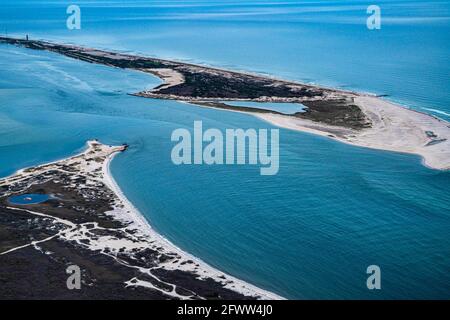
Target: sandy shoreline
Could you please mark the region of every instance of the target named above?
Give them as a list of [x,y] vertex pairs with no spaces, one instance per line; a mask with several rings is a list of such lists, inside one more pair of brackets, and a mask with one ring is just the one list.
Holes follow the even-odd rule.
[[393,103],[372,95],[355,95],[355,102],[370,119],[374,126],[361,130],[356,130],[343,127],[335,126],[300,118],[272,113],[258,113],[248,111],[207,107],[192,102],[180,101],[178,102],[206,108],[247,114],[281,128],[314,134],[332,139],[339,142],[355,146],[385,151],[413,154],[421,157],[423,165],[431,169],[442,170],[450,170],[450,123],[440,118]]
[[[159,245],[169,252],[175,252],[184,258],[180,260],[191,260],[200,266],[198,271],[187,265],[176,264],[164,265],[162,267],[172,270],[176,269],[188,271],[196,273],[200,277],[208,277],[224,284],[226,288],[230,289],[248,296],[259,296],[264,300],[280,300],[285,298],[269,291],[262,289],[244,281],[227,274],[209,265],[200,259],[184,251],[172,243],[167,239],[153,229],[150,224],[138,209],[128,200],[111,174],[110,167],[111,162],[119,152],[115,152],[109,156],[107,161],[103,165],[102,169],[103,173],[103,181],[118,197],[124,206],[124,208],[119,210],[114,210],[114,214],[117,218],[133,222],[135,227],[143,233],[147,235],[153,240],[157,241]],[[226,283],[230,280],[234,283],[231,285]],[[226,281],[223,278],[224,274],[227,277]]]
[[327,125],[322,123],[275,114],[260,114],[250,113],[257,117],[279,127],[299,131],[307,132],[327,137],[347,144],[374,149],[419,155],[422,159],[422,163],[431,169],[450,170],[450,123],[436,117],[400,106],[377,97],[360,95],[355,97],[355,103],[371,121],[372,127],[360,130],[354,130],[347,128]]
[[[41,232],[49,232],[48,236],[28,243],[18,239],[16,246],[0,242],[1,254],[9,256],[27,249],[53,255],[54,248],[45,250],[39,248],[48,245],[52,241],[60,240],[61,250],[76,250],[77,255],[87,250],[96,254],[87,256],[89,273],[103,267],[105,256],[115,263],[107,272],[120,272],[119,276],[126,280],[114,283],[124,296],[132,298],[145,292],[151,292],[143,297],[153,296],[157,298],[186,299],[206,299],[210,298],[231,299],[249,299],[278,300],[285,298],[222,272],[179,248],[154,230],[146,219],[125,196],[110,172],[110,165],[115,156],[126,150],[127,146],[112,146],[104,145],[95,140],[87,142],[87,147],[78,154],[56,161],[21,169],[14,174],[0,179],[1,195],[5,204],[0,210],[16,211],[51,220],[56,224],[65,226],[57,234],[52,227]],[[58,194],[57,203],[36,204],[27,208],[19,206],[14,207],[5,200],[12,194],[25,193],[33,193],[35,188],[39,193]],[[82,207],[86,201],[97,209]],[[48,265],[59,259],[44,260]],[[61,295],[67,293],[64,285]],[[104,297],[110,296],[106,289]],[[102,233],[98,234],[92,230],[97,230]],[[16,277],[25,277],[18,273]],[[100,260],[100,266],[95,264]],[[40,225],[41,229],[47,225]],[[28,275],[28,268],[24,272]]]

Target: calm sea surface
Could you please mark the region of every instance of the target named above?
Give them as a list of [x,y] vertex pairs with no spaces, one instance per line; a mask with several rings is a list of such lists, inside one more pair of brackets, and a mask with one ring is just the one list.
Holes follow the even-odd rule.
[[[126,142],[132,147],[113,161],[112,172],[125,193],[158,231],[182,248],[226,272],[290,298],[450,298],[450,173],[426,169],[416,156],[353,147],[305,133],[280,130],[280,170],[277,176],[260,176],[258,166],[174,166],[170,160],[172,130],[181,127],[191,129],[195,120],[202,120],[204,128],[273,128],[268,124],[250,116],[231,112],[201,108],[181,103],[132,97],[127,94],[158,85],[161,81],[146,74],[84,63],[50,53],[0,45],[0,176],[6,176],[21,168],[66,157],[82,150],[87,139],[97,138],[111,145]],[[82,11],[82,29],[70,31],[65,26],[67,1],[6,1],[0,5],[0,33],[46,39],[263,73],[284,78],[388,95],[390,99],[450,121],[450,1],[377,1],[382,10],[382,30],[370,32],[365,25],[367,1],[77,1]],[[366,267],[373,264],[380,265],[382,272],[382,290],[373,292],[366,289]]]

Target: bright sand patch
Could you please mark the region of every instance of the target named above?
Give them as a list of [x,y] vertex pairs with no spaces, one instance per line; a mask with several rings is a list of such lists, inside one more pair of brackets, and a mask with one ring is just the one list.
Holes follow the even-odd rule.
[[139,69],[142,71],[146,72],[151,73],[160,78],[164,81],[164,84],[158,87],[158,89],[164,89],[184,83],[185,79],[183,75],[183,74],[172,69],[166,68],[154,68],[150,69],[146,68],[148,69]]
[[280,127],[295,130],[308,132],[333,138],[344,143],[376,149],[415,154],[422,156],[424,165],[433,169],[450,170],[450,123],[432,116],[402,107],[379,98],[372,96],[355,96],[355,102],[372,122],[372,127],[358,131],[346,128],[334,127],[304,119],[273,114],[253,114],[258,117]]

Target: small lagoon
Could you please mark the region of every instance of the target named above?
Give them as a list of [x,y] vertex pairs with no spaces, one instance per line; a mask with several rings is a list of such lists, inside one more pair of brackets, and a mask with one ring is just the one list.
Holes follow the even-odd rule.
[[279,112],[285,114],[291,115],[300,112],[306,112],[307,107],[299,103],[282,103],[264,102],[242,101],[222,101],[222,103],[232,107],[256,108],[261,109]]
[[24,195],[20,195],[9,197],[8,202],[14,205],[26,205],[37,204],[45,202],[51,199],[51,196],[50,196],[46,194],[22,194]]

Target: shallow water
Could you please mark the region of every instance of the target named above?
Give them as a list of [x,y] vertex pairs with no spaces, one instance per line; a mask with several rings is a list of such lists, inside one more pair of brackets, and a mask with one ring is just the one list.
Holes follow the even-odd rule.
[[43,194],[25,194],[21,195],[13,196],[9,198],[8,197],[8,202],[12,204],[19,205],[24,205],[37,204],[42,203],[47,201],[51,198],[49,195]]
[[105,0],[101,1],[85,0],[76,1],[82,11],[82,21],[81,30],[67,30],[65,9],[71,2],[56,0],[3,0],[0,9],[0,32],[21,36],[27,33],[33,38],[42,38],[163,57],[269,74],[281,78],[312,82],[330,86],[389,95],[390,99],[449,120],[449,116],[422,108],[430,108],[450,113],[449,85],[450,81],[450,1],[394,0],[379,0],[375,3],[382,9],[382,22],[380,31],[369,31],[366,27],[367,7],[370,3],[365,0],[285,0],[281,1],[265,0],[224,1],[210,0],[181,1],[177,0]]
[[225,104],[232,106],[263,109],[266,110],[276,111],[285,114],[294,114],[300,112],[304,112],[307,107],[299,103],[279,103],[263,102],[241,101],[224,101]]
[[[86,140],[97,138],[109,144],[130,143],[130,149],[113,160],[112,173],[125,193],[157,230],[182,248],[224,271],[290,298],[448,298],[450,294],[450,236],[450,173],[426,169],[416,156],[357,148],[305,133],[280,130],[280,170],[277,176],[261,177],[257,166],[174,166],[170,160],[172,130],[182,127],[192,129],[194,120],[202,120],[205,128],[272,128],[268,124],[248,115],[203,108],[175,102],[137,98],[126,94],[159,85],[160,80],[145,74],[84,63],[53,54],[0,45],[0,176],[6,176],[21,168],[66,157],[83,150]],[[191,2],[187,4],[107,1],[94,5],[92,1],[81,1],[85,19],[81,32],[65,30],[64,1],[5,1],[0,10],[1,21],[8,25],[9,32],[110,48],[128,50],[252,71],[262,71],[291,79],[316,81],[324,84],[388,94],[394,99],[415,108],[427,108],[450,113],[449,76],[448,2],[426,2],[398,1],[384,2],[387,18],[381,33],[369,33],[360,22],[365,1],[295,3],[287,1],[278,5],[273,2]],[[366,289],[366,267],[372,264],[380,265],[382,272],[382,291],[373,292]]]

